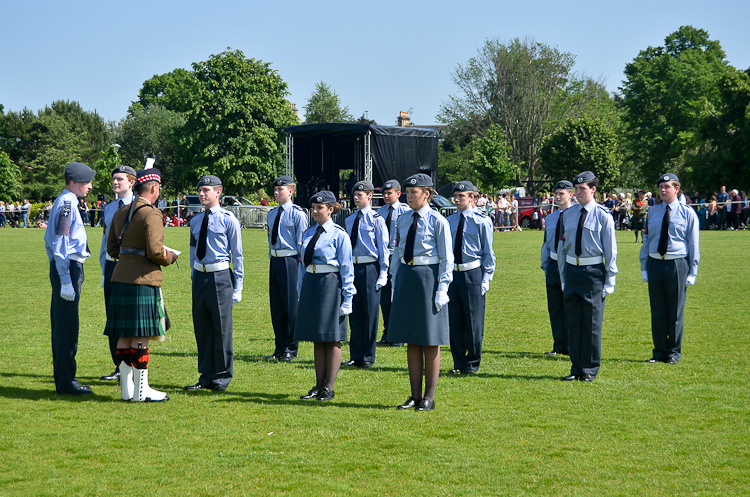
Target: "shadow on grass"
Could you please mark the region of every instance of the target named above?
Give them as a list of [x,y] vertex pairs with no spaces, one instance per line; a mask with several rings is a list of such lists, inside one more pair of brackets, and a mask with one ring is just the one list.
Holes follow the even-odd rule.
[[345,408],[374,409],[386,409],[395,408],[395,405],[375,404],[360,404],[345,402],[337,402],[335,398],[330,401],[322,402],[313,399],[309,400],[298,399],[298,395],[286,394],[273,394],[261,392],[227,392],[222,392],[233,396],[233,398],[227,398],[217,399],[218,402],[248,402],[266,405],[279,405],[300,406],[314,408],[334,407]]
[[55,400],[75,402],[98,402],[102,403],[123,402],[119,399],[114,399],[110,397],[99,396],[95,393],[88,395],[59,394],[53,389],[37,389],[10,387],[0,387],[0,398],[8,398],[30,400]]

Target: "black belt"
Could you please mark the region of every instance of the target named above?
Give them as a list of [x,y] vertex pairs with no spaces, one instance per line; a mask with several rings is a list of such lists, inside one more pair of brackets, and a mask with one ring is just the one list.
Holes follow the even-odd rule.
[[143,249],[135,247],[129,247],[121,246],[120,249],[120,254],[123,255],[127,255],[146,256],[146,251]]

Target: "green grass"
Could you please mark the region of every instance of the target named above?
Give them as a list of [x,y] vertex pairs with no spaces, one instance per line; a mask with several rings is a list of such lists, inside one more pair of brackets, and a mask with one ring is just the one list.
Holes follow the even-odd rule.
[[[702,232],[702,262],[696,285],[688,290],[683,358],[677,366],[643,364],[651,352],[647,287],[640,280],[638,249],[631,233],[619,233],[617,292],[607,299],[603,335],[603,364],[594,384],[559,382],[569,371],[568,359],[543,356],[552,344],[539,259],[541,231],[494,234],[498,268],[488,296],[484,352],[480,373],[472,377],[439,377],[435,411],[422,413],[394,409],[409,396],[405,349],[378,349],[375,369],[340,371],[334,400],[325,404],[297,399],[313,385],[312,344],[302,344],[299,358],[290,364],[269,364],[261,359],[273,349],[267,294],[266,235],[260,230],[243,230],[246,268],[244,299],[234,310],[235,377],[227,393],[198,392],[187,395],[181,388],[197,380],[197,358],[190,311],[190,286],[187,256],[177,267],[166,267],[163,290],[173,325],[166,342],[152,345],[150,381],[155,388],[168,391],[171,401],[157,405],[119,402],[119,386],[98,379],[112,370],[103,329],[105,319],[98,261],[88,260],[81,307],[78,377],[97,394],[88,400],[56,395],[53,384],[49,324],[49,279],[42,230],[0,230],[0,272],[3,287],[0,321],[0,495],[377,495],[734,495],[750,493],[749,400],[750,336],[747,316],[750,232]],[[165,244],[188,251],[188,229],[167,228]],[[91,250],[98,254],[100,229],[89,230]],[[449,349],[443,346],[443,372],[452,366]]]

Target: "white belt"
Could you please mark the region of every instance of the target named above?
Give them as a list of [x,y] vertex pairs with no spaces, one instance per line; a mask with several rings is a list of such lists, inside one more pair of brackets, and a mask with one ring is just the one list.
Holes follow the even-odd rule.
[[430,265],[439,263],[439,256],[417,256],[412,259],[408,264],[402,256],[401,261],[402,264],[413,265]]
[[335,266],[323,264],[312,264],[306,267],[306,272],[315,274],[318,273],[326,273],[339,272],[340,268]]
[[481,263],[482,262],[478,259],[476,260],[468,263],[458,264],[454,264],[454,271],[460,272],[464,271],[468,271],[479,267]]
[[298,251],[294,250],[287,249],[285,250],[275,250],[271,249],[270,252],[273,257],[286,257],[298,255]]
[[603,263],[604,259],[600,256],[596,257],[583,258],[567,255],[566,260],[568,264],[580,266],[586,266],[598,264]]
[[550,259],[557,261],[558,260],[558,256],[556,252],[551,252],[550,255]]
[[210,272],[215,272],[227,269],[229,269],[230,266],[228,261],[210,264],[204,264],[206,265],[201,264],[197,261],[195,261],[193,266],[195,270],[200,271],[205,273]]
[[109,261],[113,262],[117,262],[117,259],[112,258],[107,252],[105,255],[106,260]]
[[649,253],[649,256],[654,259],[661,260],[673,260],[680,259],[686,257],[686,255],[666,254],[662,256],[661,254],[657,253]]
[[72,254],[68,256],[71,260],[76,262],[83,263],[86,261],[86,257],[76,254]]
[[370,263],[375,262],[377,261],[377,257],[373,256],[354,256],[353,259],[353,263],[356,264]]

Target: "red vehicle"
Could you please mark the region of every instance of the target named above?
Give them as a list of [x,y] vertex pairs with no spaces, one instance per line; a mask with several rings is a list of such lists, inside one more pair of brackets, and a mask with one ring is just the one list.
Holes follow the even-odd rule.
[[[541,221],[540,216],[538,210],[540,209],[537,207],[530,207],[520,211],[518,220],[519,226],[525,229],[533,228],[536,229],[541,227]],[[535,211],[537,214],[536,219],[534,219],[534,215]]]

